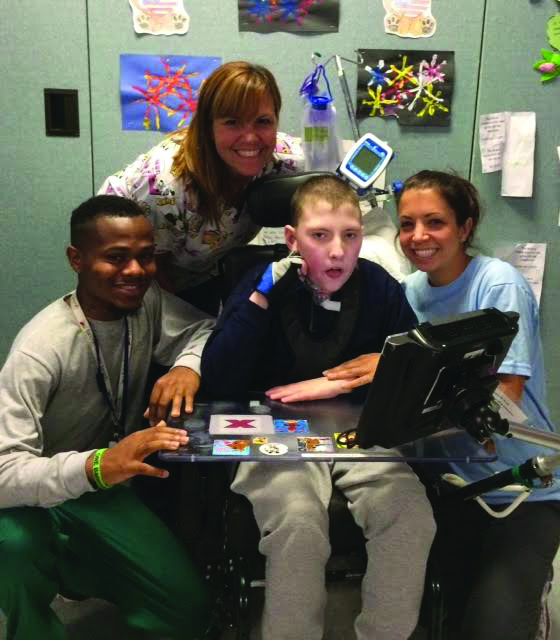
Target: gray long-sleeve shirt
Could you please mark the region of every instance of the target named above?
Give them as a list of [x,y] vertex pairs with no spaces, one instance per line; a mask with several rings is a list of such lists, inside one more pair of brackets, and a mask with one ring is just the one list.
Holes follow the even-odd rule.
[[[85,463],[92,451],[107,444],[113,432],[112,414],[96,383],[97,362],[86,335],[79,327],[78,322],[65,298],[60,298],[38,313],[18,334],[0,374],[0,508],[19,506],[51,506],[93,490],[86,476]],[[130,354],[126,432],[141,429],[144,407],[144,394],[149,365],[152,360],[163,364],[189,367],[199,374],[201,352],[214,324],[211,318],[153,284],[145,295],[141,308],[128,316],[132,344]]]

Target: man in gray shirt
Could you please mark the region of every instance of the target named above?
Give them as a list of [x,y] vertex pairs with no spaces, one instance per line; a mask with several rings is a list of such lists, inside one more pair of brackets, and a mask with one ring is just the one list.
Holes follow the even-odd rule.
[[[144,462],[147,455],[162,449],[175,449],[189,440],[185,431],[168,427],[163,420],[170,406],[173,415],[192,410],[193,399],[199,385],[200,354],[214,323],[208,316],[160,289],[153,279],[155,272],[153,228],[140,207],[133,201],[115,196],[95,196],[72,212],[70,245],[66,254],[78,280],[77,289],[49,305],[20,330],[0,374],[0,608],[7,617],[8,639],[64,639],[64,628],[49,605],[59,591],[106,599],[117,604],[131,625],[151,632],[184,638],[200,636],[209,609],[204,588],[181,547],[160,521],[121,483],[138,474],[166,478],[167,472]],[[173,366],[156,384],[147,411],[143,399],[150,361]],[[143,428],[143,415],[150,419],[150,428]]]

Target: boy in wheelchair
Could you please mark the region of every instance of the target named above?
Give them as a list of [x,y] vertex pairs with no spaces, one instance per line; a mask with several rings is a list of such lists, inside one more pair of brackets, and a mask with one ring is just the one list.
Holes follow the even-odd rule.
[[[265,391],[273,400],[290,401],[328,398],[351,391],[363,382],[327,379],[322,372],[342,362],[381,351],[386,336],[408,330],[416,320],[398,283],[378,265],[358,258],[362,240],[361,212],[355,191],[337,176],[312,177],[298,189],[292,201],[293,222],[284,229],[291,256],[249,272],[229,298],[202,356],[202,376],[207,390],[218,398],[254,391]],[[344,493],[354,519],[364,532],[368,562],[362,585],[362,609],[354,625],[358,640],[406,640],[415,628],[423,590],[425,567],[435,530],[431,509],[422,486],[405,462],[304,462],[276,464],[248,462],[240,464],[231,489],[251,501],[261,536],[259,550],[266,558],[266,587],[263,620],[263,640],[322,640],[326,602],[325,567],[330,554],[327,509],[334,485]]]

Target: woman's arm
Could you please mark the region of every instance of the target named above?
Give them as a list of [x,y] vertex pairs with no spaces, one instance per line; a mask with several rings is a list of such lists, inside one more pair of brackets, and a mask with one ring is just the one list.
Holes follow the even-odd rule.
[[498,374],[498,378],[500,382],[500,387],[508,397],[510,397],[516,404],[520,404],[525,384],[528,379],[524,376],[509,374]]

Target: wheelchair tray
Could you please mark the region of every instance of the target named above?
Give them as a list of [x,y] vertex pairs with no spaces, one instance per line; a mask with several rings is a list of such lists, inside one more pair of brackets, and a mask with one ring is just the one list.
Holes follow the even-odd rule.
[[190,436],[188,445],[172,451],[159,451],[160,458],[169,461],[214,461],[218,462],[247,460],[273,462],[314,461],[373,461],[450,460],[490,461],[495,459],[462,431],[454,430],[392,450],[376,447],[368,449],[348,448],[337,441],[339,434],[356,427],[362,410],[362,404],[345,398],[288,404],[270,400],[264,395],[257,399],[199,402],[192,413],[168,420],[169,426],[185,428]]

